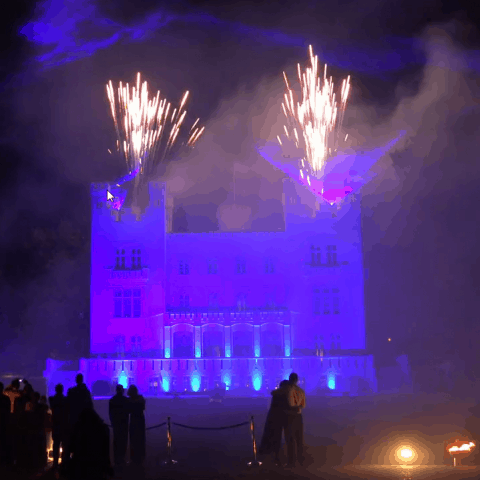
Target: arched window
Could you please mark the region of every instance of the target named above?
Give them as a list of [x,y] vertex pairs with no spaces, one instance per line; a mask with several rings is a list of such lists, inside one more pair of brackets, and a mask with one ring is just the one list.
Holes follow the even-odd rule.
[[176,327],[173,336],[173,357],[178,358],[194,358],[194,338],[193,327],[186,325],[181,325]]
[[203,327],[203,357],[224,357],[224,340],[223,327],[219,325],[207,325]]
[[264,325],[261,329],[261,350],[262,356],[275,357],[284,356],[283,340],[282,329],[282,325],[275,323],[271,323]]
[[232,328],[233,357],[254,357],[254,352],[253,346],[254,340],[253,327],[250,325],[237,325]]

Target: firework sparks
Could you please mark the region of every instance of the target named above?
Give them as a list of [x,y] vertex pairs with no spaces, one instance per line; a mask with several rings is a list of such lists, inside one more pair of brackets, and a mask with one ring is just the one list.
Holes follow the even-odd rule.
[[[188,90],[183,96],[179,109],[175,108],[170,117],[171,104],[165,99],[161,99],[159,90],[154,98],[149,98],[148,86],[146,80],[141,84],[138,72],[136,85],[131,88],[128,83],[124,85],[120,82],[116,97],[112,81],[107,84],[107,93],[117,136],[117,148],[124,157],[130,172],[139,171],[143,176],[153,173],[155,166],[164,161],[177,139],[186,115],[185,105],[189,94]],[[194,145],[204,131],[204,127],[196,127],[199,118],[192,127],[186,144],[190,147]]]
[[[306,156],[302,160],[302,170],[306,169],[304,159],[308,164],[309,172],[301,172],[303,178],[304,173],[309,184],[309,174],[316,174],[321,171],[328,157],[337,149],[339,135],[350,90],[350,77],[343,81],[340,93],[340,102],[337,102],[332,78],[327,78],[327,66],[325,65],[323,77],[323,83],[318,74],[318,57],[313,55],[313,50],[311,45],[309,51],[311,64],[303,73],[298,63],[298,75],[301,88],[301,102],[295,102],[293,91],[284,72],[284,78],[287,90],[282,107],[288,123],[284,127],[287,138],[292,139],[297,148],[303,148]],[[281,146],[281,138],[277,138]]]

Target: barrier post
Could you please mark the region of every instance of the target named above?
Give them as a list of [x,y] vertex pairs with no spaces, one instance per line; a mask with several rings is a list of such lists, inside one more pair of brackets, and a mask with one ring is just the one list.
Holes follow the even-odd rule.
[[250,421],[250,428],[252,440],[252,441],[253,460],[247,464],[250,466],[260,466],[262,463],[257,460],[257,449],[255,435],[254,421],[254,417],[252,414]]
[[172,446],[171,425],[171,418],[169,415],[167,418],[167,460],[162,463],[165,465],[174,465],[178,463],[177,461],[172,459]]

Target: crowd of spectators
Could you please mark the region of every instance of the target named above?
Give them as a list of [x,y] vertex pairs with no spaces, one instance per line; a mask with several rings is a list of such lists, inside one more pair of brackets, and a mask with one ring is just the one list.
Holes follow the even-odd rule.
[[[14,379],[6,389],[0,381],[0,463],[14,468],[43,469],[48,466],[47,449],[47,435],[51,431],[53,444],[52,455],[53,468],[58,470],[63,476],[73,479],[104,479],[113,474],[110,458],[110,428],[95,411],[90,391],[83,381],[83,375],[79,373],[76,377],[76,385],[68,389],[67,395],[64,395],[64,387],[60,383],[56,386],[54,395],[48,399],[35,391],[27,380]],[[117,385],[116,394],[110,399],[109,406],[110,423],[113,430],[114,464],[122,467],[126,462],[128,442],[130,444],[130,460],[135,464],[141,465],[145,458],[145,400],[134,385],[130,386],[127,399],[122,385]]]

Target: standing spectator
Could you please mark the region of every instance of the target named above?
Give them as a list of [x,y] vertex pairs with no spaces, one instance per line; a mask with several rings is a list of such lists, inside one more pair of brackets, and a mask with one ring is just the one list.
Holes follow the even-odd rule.
[[145,400],[143,396],[139,395],[137,387],[135,385],[131,385],[128,390],[130,419],[129,438],[130,436],[130,457],[132,462],[137,465],[141,465],[145,459],[146,449],[146,442],[145,419],[144,413],[145,409]]
[[48,410],[48,406],[41,401],[41,397],[38,392],[34,392],[33,401],[30,410],[27,412],[29,421],[27,426],[29,435],[31,458],[31,463],[36,467],[45,467],[47,459],[46,454],[46,429]]
[[297,461],[301,466],[303,463],[303,422],[302,411],[306,404],[304,390],[297,385],[298,381],[298,375],[295,373],[291,373],[289,377],[290,388],[288,398],[290,409],[287,419],[287,426],[286,433],[288,460],[288,464],[290,467],[294,467]]
[[20,416],[23,412],[31,410],[30,409],[33,401],[34,391],[32,386],[26,381],[24,383],[24,387],[20,395],[15,398],[13,411],[16,416]]
[[[59,459],[59,450],[61,444],[63,453],[65,452],[65,445],[64,445],[67,428],[68,416],[67,403],[67,399],[63,393],[64,392],[64,388],[62,384],[58,384],[55,388],[55,395],[49,398],[50,407],[52,412],[52,429],[53,451],[53,465],[55,469],[58,465]],[[64,457],[62,454],[62,463]]]
[[70,450],[72,457],[67,468],[71,476],[75,480],[103,480],[113,473],[111,467],[109,454],[110,442],[109,430],[107,426],[93,408],[86,407],[81,413],[72,433],[70,441]]
[[120,384],[116,386],[116,394],[109,400],[109,416],[113,431],[113,439],[114,461],[115,466],[117,466],[125,464],[128,440],[129,414],[129,400],[124,395],[124,387]]
[[11,451],[10,442],[8,440],[10,436],[11,418],[11,400],[4,392],[4,384],[0,381],[0,464],[10,464],[11,458]]
[[17,399],[21,396],[20,390],[20,379],[14,379],[8,387],[6,388],[4,393],[10,398],[11,404],[11,411],[12,415],[14,413],[15,403]]
[[79,419],[80,415],[85,408],[93,408],[93,403],[90,392],[84,382],[83,374],[79,373],[76,377],[76,386],[69,389],[67,393],[67,399],[69,410],[69,424],[73,427]]
[[34,398],[34,391],[32,386],[27,382],[25,382],[21,395],[15,399],[15,403],[13,421],[13,432],[12,441],[14,449],[14,460],[17,465],[28,465],[31,459],[31,446],[30,423],[31,417],[30,412],[33,406]]
[[70,437],[83,411],[88,408],[93,410],[93,404],[90,392],[85,384],[83,375],[80,373],[75,377],[76,386],[70,388],[67,393],[68,423],[68,429],[65,436],[64,455],[61,460],[66,461],[62,463],[64,469],[68,469],[68,464],[70,457],[70,449],[69,445],[70,441]]
[[288,398],[290,386],[288,380],[283,380],[280,384],[278,389],[271,391],[272,400],[265,424],[264,432],[262,438],[259,451],[260,454],[269,454],[273,453],[275,463],[281,466],[280,456],[279,456],[281,447],[282,433],[287,429],[287,411],[289,408]]

